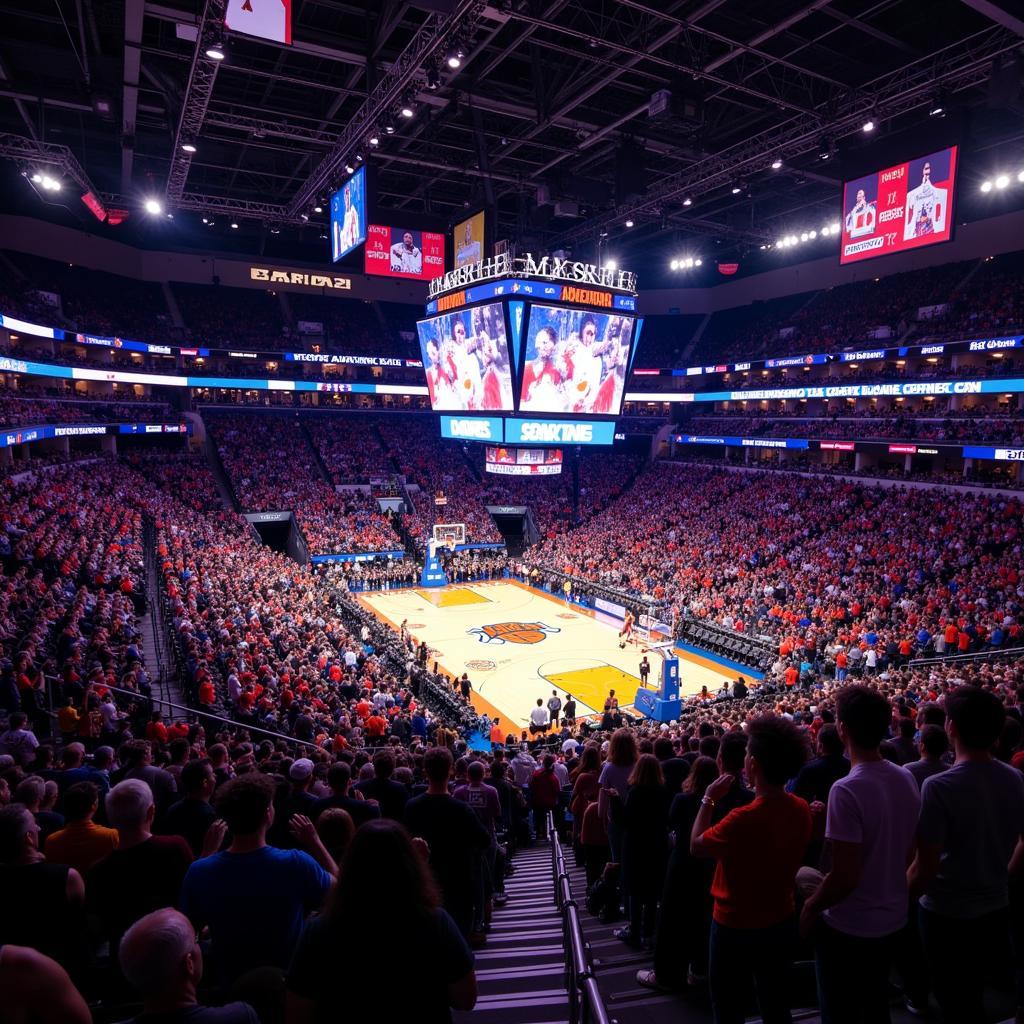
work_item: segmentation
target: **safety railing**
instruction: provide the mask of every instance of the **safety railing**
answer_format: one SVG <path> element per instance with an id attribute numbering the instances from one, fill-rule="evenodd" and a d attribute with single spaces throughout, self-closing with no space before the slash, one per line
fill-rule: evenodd
<path id="1" fill-rule="evenodd" d="M 547 820 L 547 831 L 552 853 L 552 872 L 555 880 L 554 901 L 562 916 L 569 1008 L 569 1024 L 614 1024 L 606 1009 L 590 964 L 588 949 L 584 939 L 576 902 L 573 897 L 564 857 L 553 816 L 549 814 Z"/>

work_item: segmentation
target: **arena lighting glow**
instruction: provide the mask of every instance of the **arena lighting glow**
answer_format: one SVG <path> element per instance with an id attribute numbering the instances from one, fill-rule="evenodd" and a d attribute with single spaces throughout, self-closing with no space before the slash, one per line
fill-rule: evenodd
<path id="1" fill-rule="evenodd" d="M 980 191 L 983 193 L 987 193 L 991 191 L 993 186 L 992 182 L 989 180 L 985 180 L 980 186 Z"/>
<path id="2" fill-rule="evenodd" d="M 163 211 L 162 203 L 152 197 L 144 202 L 144 208 L 147 213 L 155 216 L 160 215 Z"/>
<path id="3" fill-rule="evenodd" d="M 379 145 L 380 140 L 378 135 L 375 133 L 370 135 L 368 139 L 368 143 L 371 147 L 375 147 Z"/>
<path id="4" fill-rule="evenodd" d="M 733 186 L 731 190 L 731 194 L 735 195 L 739 194 L 741 191 L 741 187 L 739 186 Z"/>
<path id="5" fill-rule="evenodd" d="M 782 165 L 782 159 L 776 158 L 771 164 L 771 169 L 776 170 L 781 169 Z"/>
<path id="6" fill-rule="evenodd" d="M 692 203 L 692 199 L 690 198 L 685 198 L 682 204 L 684 207 L 688 207 L 693 204 Z"/>
<path id="7" fill-rule="evenodd" d="M 996 188 L 1000 190 L 1004 189 L 1010 184 L 1010 179 L 1008 175 L 1004 174 L 999 174 L 996 178 L 994 183 Z"/>
<path id="8" fill-rule="evenodd" d="M 232 229 L 236 229 L 237 230 L 239 226 L 237 222 L 232 222 L 230 226 Z"/>
<path id="9" fill-rule="evenodd" d="M 617 261 L 613 259 L 608 259 L 604 265 L 604 269 L 613 271 L 618 269 Z"/>
<path id="10" fill-rule="evenodd" d="M 182 151 L 190 154 L 194 154 L 197 152 L 197 148 L 194 144 L 190 143 L 184 143 L 180 146 Z"/>
<path id="11" fill-rule="evenodd" d="M 862 131 L 866 133 L 874 132 L 875 128 L 875 123 L 873 119 L 869 119 L 862 125 Z"/>
<path id="12" fill-rule="evenodd" d="M 679 268 L 679 262 L 676 258 L 670 261 L 670 269 L 674 271 Z"/>
<path id="13" fill-rule="evenodd" d="M 223 61 L 226 56 L 223 46 L 219 44 L 211 44 L 211 46 L 206 49 L 205 54 L 209 59 L 216 61 Z"/>
<path id="14" fill-rule="evenodd" d="M 350 174 L 354 173 L 354 166 L 350 163 L 346 163 L 345 167 L 346 173 Z"/>
<path id="15" fill-rule="evenodd" d="M 319 204 L 313 207 L 314 214 L 315 213 L 319 214 L 323 212 L 323 207 Z"/>
<path id="16" fill-rule="evenodd" d="M 401 107 L 400 112 L 401 116 L 407 119 L 413 118 L 414 114 L 414 110 L 411 105 L 406 104 Z"/>
<path id="17" fill-rule="evenodd" d="M 634 225 L 634 221 L 631 219 L 627 219 L 625 222 L 625 228 L 632 228 Z M 1021 173 L 1024 174 L 1024 172 Z"/>
<path id="18" fill-rule="evenodd" d="M 1017 179 L 1018 183 L 1024 183 L 1024 170 L 1017 173 Z"/>

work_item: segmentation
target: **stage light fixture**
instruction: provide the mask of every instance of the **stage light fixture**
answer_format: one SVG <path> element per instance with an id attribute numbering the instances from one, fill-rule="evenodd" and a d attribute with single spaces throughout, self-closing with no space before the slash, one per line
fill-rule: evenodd
<path id="1" fill-rule="evenodd" d="M 186 153 L 191 154 L 195 154 L 197 151 L 197 147 L 193 143 L 188 142 L 181 144 L 181 150 Z"/>
<path id="2" fill-rule="evenodd" d="M 631 219 L 627 219 L 625 222 L 625 226 L 628 230 L 628 228 L 632 228 L 634 225 L 634 221 Z"/>
<path id="3" fill-rule="evenodd" d="M 698 258 L 694 261 L 696 267 L 698 267 L 702 266 L 702 259 Z"/>
<path id="4" fill-rule="evenodd" d="M 301 213 L 300 215 L 300 219 L 304 222 L 308 222 L 309 221 L 309 217 L 306 213 Z"/>
<path id="5" fill-rule="evenodd" d="M 840 232 L 840 226 L 839 222 L 832 222 L 830 225 L 830 229 L 833 234 Z"/>
<path id="6" fill-rule="evenodd" d="M 213 43 L 205 50 L 205 55 L 210 59 L 216 61 L 223 61 L 226 56 L 224 46 L 218 43 Z"/>
<path id="7" fill-rule="evenodd" d="M 991 180 L 986 180 L 981 183 L 980 188 L 981 193 L 989 193 L 992 189 L 993 185 Z"/>
<path id="8" fill-rule="evenodd" d="M 771 164 L 771 169 L 776 170 L 781 169 L 783 161 L 779 158 L 776 158 Z"/>
<path id="9" fill-rule="evenodd" d="M 679 261 L 677 259 L 673 259 L 670 263 L 670 269 L 674 271 L 678 269 L 679 265 Z"/>
<path id="10" fill-rule="evenodd" d="M 354 168 L 351 163 L 346 163 L 345 168 L 346 172 L 351 175 L 354 171 Z"/>
<path id="11" fill-rule="evenodd" d="M 368 140 L 368 144 L 372 147 L 378 147 L 380 140 L 378 134 L 375 132 L 369 136 Z"/>
<path id="12" fill-rule="evenodd" d="M 604 269 L 608 270 L 613 271 L 617 270 L 618 266 L 617 261 L 612 259 L 606 261 L 604 265 Z"/>
<path id="13" fill-rule="evenodd" d="M 163 210 L 162 204 L 157 199 L 152 198 L 145 200 L 144 208 L 147 213 L 155 216 L 161 214 Z"/>
<path id="14" fill-rule="evenodd" d="M 314 206 L 313 209 L 314 213 L 315 213 L 319 214 L 323 212 L 323 210 L 322 206 L 318 204 L 318 205 Z"/>
<path id="15" fill-rule="evenodd" d="M 865 133 L 870 133 L 874 131 L 876 126 L 873 119 L 868 119 L 862 126 L 862 131 Z"/>
<path id="16" fill-rule="evenodd" d="M 239 226 L 237 222 L 232 222 L 230 226 L 231 226 L 232 229 L 236 230 L 240 227 Z"/>
<path id="17" fill-rule="evenodd" d="M 407 119 L 411 119 L 414 115 L 414 109 L 412 105 L 408 103 L 404 103 L 400 109 L 401 116 Z"/>
<path id="18" fill-rule="evenodd" d="M 732 187 L 731 192 L 734 196 L 735 195 L 739 194 L 742 190 L 740 186 L 737 185 Z"/>
<path id="19" fill-rule="evenodd" d="M 690 198 L 685 198 L 682 204 L 684 207 L 688 207 L 692 205 L 692 199 Z"/>
<path id="20" fill-rule="evenodd" d="M 999 174 L 995 180 L 995 187 L 1000 190 L 1004 189 L 1009 185 L 1010 181 L 1009 176 L 1005 174 Z"/>

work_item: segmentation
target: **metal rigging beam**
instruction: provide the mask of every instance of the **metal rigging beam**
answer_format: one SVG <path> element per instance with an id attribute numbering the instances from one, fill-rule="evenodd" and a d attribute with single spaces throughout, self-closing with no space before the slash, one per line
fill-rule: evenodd
<path id="1" fill-rule="evenodd" d="M 200 20 L 190 72 L 173 146 L 166 190 L 167 200 L 176 206 L 184 193 L 192 155 L 182 150 L 182 144 L 195 144 L 199 137 L 220 63 L 207 57 L 205 51 L 214 40 L 219 42 L 224 29 L 227 0 L 206 0 Z"/>

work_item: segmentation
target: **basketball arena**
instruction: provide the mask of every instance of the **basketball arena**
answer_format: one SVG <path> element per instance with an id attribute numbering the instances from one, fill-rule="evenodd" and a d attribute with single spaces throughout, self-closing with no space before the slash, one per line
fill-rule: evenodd
<path id="1" fill-rule="evenodd" d="M 1024 1024 L 1024 19 L 1011 0 L 4 0 L 0 47 L 0 1021 L 21 1024 L 314 1024 L 368 1020 L 467 1024 Z"/>

